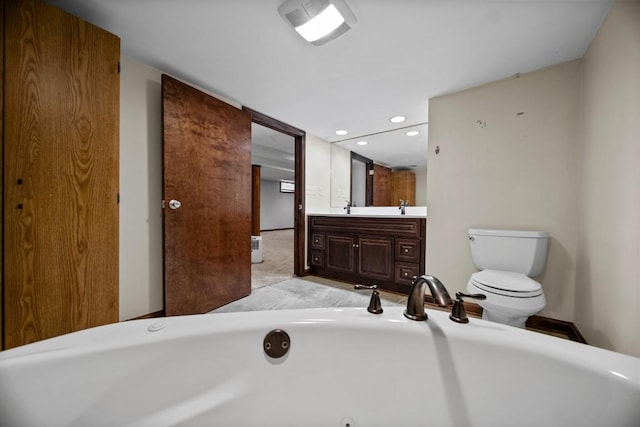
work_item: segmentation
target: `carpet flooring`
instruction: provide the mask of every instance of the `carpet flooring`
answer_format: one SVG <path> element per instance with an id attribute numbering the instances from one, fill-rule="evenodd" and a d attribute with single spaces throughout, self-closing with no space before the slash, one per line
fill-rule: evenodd
<path id="1" fill-rule="evenodd" d="M 281 282 L 293 277 L 293 271 L 294 261 L 293 257 L 294 229 L 287 229 L 285 230 L 278 230 L 261 232 L 262 240 L 263 262 L 251 265 L 252 270 L 251 281 L 252 289 L 257 289 L 266 286 Z"/>

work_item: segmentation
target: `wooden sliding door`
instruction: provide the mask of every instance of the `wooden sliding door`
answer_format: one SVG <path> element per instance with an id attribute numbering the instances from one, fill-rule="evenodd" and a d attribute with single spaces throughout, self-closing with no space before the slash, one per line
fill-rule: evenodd
<path id="1" fill-rule="evenodd" d="M 166 315 L 175 315 L 203 313 L 250 294 L 251 284 L 251 123 L 247 113 L 163 74 L 162 88 L 164 155 L 164 201 L 165 307 Z"/>

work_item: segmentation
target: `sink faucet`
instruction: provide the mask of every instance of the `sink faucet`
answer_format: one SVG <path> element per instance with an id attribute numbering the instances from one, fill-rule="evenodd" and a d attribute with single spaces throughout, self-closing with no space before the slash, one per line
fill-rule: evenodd
<path id="1" fill-rule="evenodd" d="M 408 200 L 400 200 L 400 204 L 399 208 L 401 211 L 401 215 L 405 215 L 405 207 L 410 205 Z"/>
<path id="2" fill-rule="evenodd" d="M 349 201 L 347 201 L 346 207 L 342 208 L 346 210 L 346 214 L 350 214 L 351 212 L 351 202 Z"/>
<path id="3" fill-rule="evenodd" d="M 420 321 L 428 319 L 424 309 L 425 288 L 428 286 L 431 294 L 437 304 L 441 306 L 451 306 L 453 302 L 447 290 L 440 280 L 433 276 L 429 275 L 422 275 L 414 279 L 409 293 L 406 310 L 404 312 L 404 316 L 412 320 Z"/>

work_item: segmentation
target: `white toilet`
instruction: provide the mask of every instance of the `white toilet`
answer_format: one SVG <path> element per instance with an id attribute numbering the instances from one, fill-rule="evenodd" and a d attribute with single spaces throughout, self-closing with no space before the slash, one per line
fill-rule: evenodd
<path id="1" fill-rule="evenodd" d="M 547 247 L 549 234 L 547 232 L 510 230 L 478 229 L 469 229 L 469 240 L 474 264 L 480 271 L 472 274 L 467 286 L 468 292 L 472 294 L 485 294 L 487 298 L 476 302 L 483 307 L 483 319 L 523 328 L 528 317 L 540 311 L 547 305 L 542 287 L 539 283 L 530 278 L 539 275 L 546 263 Z"/>

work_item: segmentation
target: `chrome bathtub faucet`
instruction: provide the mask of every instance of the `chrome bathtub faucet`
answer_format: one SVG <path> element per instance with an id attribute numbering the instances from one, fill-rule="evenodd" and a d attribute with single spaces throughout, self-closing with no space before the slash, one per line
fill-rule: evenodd
<path id="1" fill-rule="evenodd" d="M 424 308 L 424 302 L 426 287 L 428 286 L 431 294 L 437 304 L 441 306 L 450 306 L 454 303 L 447 290 L 440 280 L 430 275 L 424 275 L 416 278 L 415 277 L 410 290 L 407 302 L 407 307 L 404 312 L 404 316 L 411 320 L 422 321 L 428 318 Z"/>

